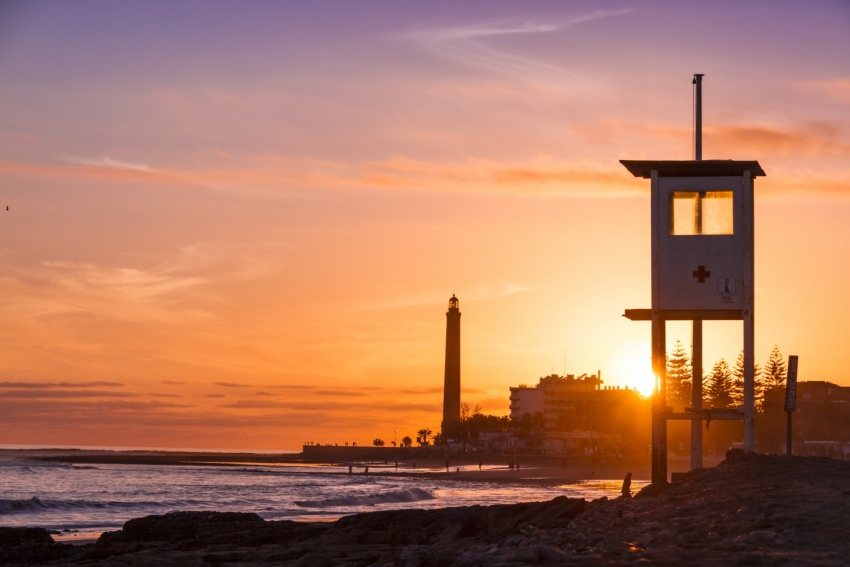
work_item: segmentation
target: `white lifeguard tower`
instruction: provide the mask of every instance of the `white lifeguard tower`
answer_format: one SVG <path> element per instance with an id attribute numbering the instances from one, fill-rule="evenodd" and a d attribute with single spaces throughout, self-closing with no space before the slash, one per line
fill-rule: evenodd
<path id="1" fill-rule="evenodd" d="M 757 161 L 701 160 L 701 74 L 694 76 L 696 95 L 695 161 L 620 161 L 633 175 L 651 180 L 651 283 L 651 309 L 627 309 L 624 316 L 633 321 L 652 321 L 652 360 L 656 382 L 653 395 L 652 444 L 652 482 L 667 482 L 666 421 L 672 419 L 691 420 L 691 469 L 702 468 L 702 420 L 744 419 L 744 451 L 754 453 L 754 178 L 766 175 Z M 743 320 L 744 380 L 744 406 L 739 408 L 702 408 L 702 324 L 704 320 Z M 693 371 L 692 406 L 679 413 L 673 412 L 666 404 L 666 343 L 665 322 L 670 320 L 689 320 L 693 322 Z"/>

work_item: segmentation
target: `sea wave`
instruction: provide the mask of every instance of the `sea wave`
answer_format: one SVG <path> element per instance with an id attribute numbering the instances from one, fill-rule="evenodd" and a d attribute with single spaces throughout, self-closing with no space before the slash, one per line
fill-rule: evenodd
<path id="1" fill-rule="evenodd" d="M 0 515 L 22 512 L 45 512 L 57 510 L 76 510 L 93 509 L 116 508 L 132 508 L 157 506 L 161 503 L 153 502 L 104 502 L 80 500 L 76 501 L 48 500 L 42 500 L 37 497 L 33 497 L 29 499 L 0 499 Z"/>
<path id="2" fill-rule="evenodd" d="M 380 504 L 399 503 L 404 503 L 435 499 L 437 497 L 433 493 L 427 490 L 419 488 L 410 489 L 363 495 L 352 495 L 336 498 L 317 500 L 295 501 L 295 504 L 301 507 L 323 508 L 331 507 L 375 506 Z"/>

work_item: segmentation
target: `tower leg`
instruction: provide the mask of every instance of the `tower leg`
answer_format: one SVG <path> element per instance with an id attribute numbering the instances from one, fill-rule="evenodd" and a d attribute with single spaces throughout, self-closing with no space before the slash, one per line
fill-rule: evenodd
<path id="1" fill-rule="evenodd" d="M 745 311 L 743 322 L 744 322 L 744 451 L 747 453 L 755 453 L 755 431 L 754 427 L 755 403 L 754 360 L 754 315 L 752 311 Z"/>
<path id="2" fill-rule="evenodd" d="M 651 356 L 654 382 L 651 411 L 652 440 L 651 455 L 652 459 L 651 466 L 651 481 L 653 484 L 660 483 L 659 466 L 659 451 L 660 447 L 659 426 L 659 406 L 660 394 L 658 360 L 658 342 L 657 338 L 658 332 L 658 319 L 654 314 L 652 319 L 651 340 Z"/>
<path id="3" fill-rule="evenodd" d="M 703 396 L 702 388 L 703 364 L 703 324 L 702 320 L 694 320 L 692 327 L 692 393 L 691 408 L 696 409 L 701 409 Z M 703 439 L 702 420 L 691 420 L 691 445 L 690 466 L 691 470 L 703 468 Z"/>
<path id="4" fill-rule="evenodd" d="M 653 439 L 652 450 L 652 483 L 667 483 L 667 443 L 665 411 L 667 406 L 666 399 L 666 344 L 665 321 L 653 313 L 652 326 L 652 355 L 653 369 L 656 379 L 656 383 L 653 395 L 652 416 Z"/>
<path id="5" fill-rule="evenodd" d="M 660 370 L 659 377 L 659 384 L 660 398 L 659 402 L 661 413 L 659 420 L 659 438 L 660 442 L 659 455 L 659 476 L 662 481 L 666 483 L 668 478 L 667 469 L 667 424 L 665 415 L 667 410 L 666 385 L 667 384 L 666 369 L 666 321 L 662 318 L 659 322 L 658 337 L 658 346 L 659 366 Z"/>

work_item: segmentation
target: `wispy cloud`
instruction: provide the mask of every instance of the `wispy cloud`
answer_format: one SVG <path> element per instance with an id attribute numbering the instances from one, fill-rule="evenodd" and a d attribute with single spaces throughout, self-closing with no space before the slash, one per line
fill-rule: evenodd
<path id="1" fill-rule="evenodd" d="M 357 311 L 381 309 L 385 310 L 406 308 L 427 305 L 441 305 L 446 301 L 445 290 L 431 290 L 388 299 L 380 303 L 361 304 L 352 309 Z M 507 282 L 488 284 L 464 290 L 461 292 L 465 301 L 477 301 L 493 299 L 509 296 L 532 290 L 533 288 L 529 286 Z"/>
<path id="2" fill-rule="evenodd" d="M 248 197 L 267 198 L 308 190 L 315 194 L 366 189 L 436 193 L 496 193 L 548 198 L 554 196 L 617 196 L 644 192 L 644 184 L 637 183 L 618 166 L 581 161 L 558 159 L 543 155 L 519 161 L 504 161 L 470 158 L 463 160 L 438 162 L 396 157 L 381 161 L 358 163 L 330 163 L 307 159 L 294 161 L 284 157 L 272 156 L 262 163 L 250 164 L 244 168 L 197 171 L 193 170 L 172 171 L 166 183 L 176 180 L 184 187 L 207 187 L 236 192 Z M 58 176 L 98 178 L 88 169 L 48 167 L 0 160 L 0 172 L 20 176 Z"/>
<path id="3" fill-rule="evenodd" d="M 38 389 L 77 388 L 116 387 L 124 387 L 123 383 L 108 381 L 69 382 L 15 382 L 5 381 L 0 383 L 0 388 Z"/>
<path id="4" fill-rule="evenodd" d="M 621 10 L 599 10 L 581 15 L 556 23 L 491 23 L 425 30 L 408 33 L 407 37 L 420 46 L 442 56 L 467 65 L 520 80 L 537 82 L 572 91 L 578 88 L 598 87 L 594 80 L 564 68 L 510 52 L 493 44 L 500 38 L 513 36 L 546 34 L 599 19 L 622 16 L 632 11 L 628 8 Z"/>
<path id="5" fill-rule="evenodd" d="M 850 77 L 843 77 L 829 80 L 815 81 L 803 81 L 792 84 L 795 89 L 804 93 L 820 95 L 829 97 L 841 103 L 850 104 Z"/>
<path id="6" fill-rule="evenodd" d="M 102 156 L 98 158 L 87 158 L 63 156 L 63 160 L 76 164 L 97 167 L 121 169 L 134 171 L 151 172 L 155 171 L 151 167 L 145 164 L 114 160 L 106 156 Z"/>
<path id="7" fill-rule="evenodd" d="M 352 412 L 372 411 L 377 407 L 392 407 L 394 411 L 436 412 L 439 408 L 439 404 L 423 404 L 384 400 L 373 402 L 340 402 L 324 400 L 314 401 L 301 400 L 295 401 L 253 400 L 239 400 L 223 405 L 222 408 L 239 409 L 285 409 L 303 411 L 323 410 L 331 412 Z"/>
<path id="8" fill-rule="evenodd" d="M 118 296 L 136 301 L 143 301 L 151 298 L 208 282 L 208 279 L 192 276 L 183 276 L 175 274 L 169 268 L 148 270 L 126 267 L 112 267 L 67 261 L 46 261 L 42 265 L 54 274 L 54 283 L 73 290 L 90 292 L 102 297 L 104 295 Z"/>
<path id="9" fill-rule="evenodd" d="M 227 382 L 217 381 L 213 383 L 218 386 L 230 388 L 246 388 L 251 385 L 246 384 Z"/>
<path id="10" fill-rule="evenodd" d="M 715 152 L 730 153 L 746 153 L 754 155 L 810 155 L 840 157 L 850 157 L 850 143 L 847 139 L 850 135 L 832 122 L 812 122 L 793 126 L 770 124 L 732 124 L 704 127 L 704 139 Z M 593 125 L 575 125 L 574 130 L 590 143 L 610 144 L 618 140 L 630 138 L 661 140 L 688 141 L 693 133 L 687 128 L 629 122 L 612 119 L 607 119 Z"/>
<path id="11" fill-rule="evenodd" d="M 352 390 L 315 390 L 314 395 L 329 396 L 356 397 L 364 397 L 369 395 L 365 393 Z"/>
<path id="12" fill-rule="evenodd" d="M 135 397 L 139 395 L 135 393 L 109 391 L 103 390 L 62 390 L 50 389 L 46 390 L 32 389 L 23 389 L 19 390 L 8 390 L 3 392 L 3 397 L 8 398 L 83 398 L 122 397 Z"/>

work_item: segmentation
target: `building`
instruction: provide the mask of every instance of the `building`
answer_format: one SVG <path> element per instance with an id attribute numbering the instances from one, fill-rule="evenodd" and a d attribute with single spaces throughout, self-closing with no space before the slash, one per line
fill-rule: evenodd
<path id="1" fill-rule="evenodd" d="M 850 387 L 841 386 L 825 381 L 800 381 L 797 385 L 796 411 L 792 415 L 793 453 L 801 455 L 813 455 L 845 459 L 850 453 Z M 764 423 L 763 431 L 759 431 L 757 439 L 759 452 L 784 453 L 787 447 L 786 434 L 787 429 L 784 407 L 785 387 L 765 391 L 762 419 Z"/>
<path id="2" fill-rule="evenodd" d="M 519 420 L 526 414 L 533 415 L 538 412 L 542 412 L 548 424 L 557 422 L 562 415 L 582 410 L 587 403 L 611 395 L 600 392 L 627 391 L 637 393 L 633 390 L 608 387 L 602 387 L 601 370 L 595 375 L 582 375 L 577 378 L 572 374 L 561 376 L 555 374 L 540 378 L 539 383 L 531 388 L 525 384 L 510 388 L 510 402 L 511 418 Z"/>
<path id="3" fill-rule="evenodd" d="M 597 375 L 565 376 L 552 375 L 541 378 L 536 386 L 522 385 L 510 388 L 511 421 L 517 424 L 518 430 L 527 432 L 526 439 L 514 443 L 524 443 L 534 451 L 542 451 L 549 454 L 581 454 L 585 451 L 634 452 L 643 450 L 649 441 L 648 419 L 649 415 L 649 402 L 635 389 L 605 386 L 598 371 Z"/>
<path id="4" fill-rule="evenodd" d="M 460 422 L 461 393 L 460 370 L 460 319 L 459 302 L 454 293 L 449 301 L 449 306 L 446 316 L 447 320 L 444 381 L 443 420 L 441 426 L 443 435 L 448 438 L 455 437 L 454 431 Z"/>

